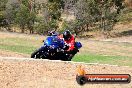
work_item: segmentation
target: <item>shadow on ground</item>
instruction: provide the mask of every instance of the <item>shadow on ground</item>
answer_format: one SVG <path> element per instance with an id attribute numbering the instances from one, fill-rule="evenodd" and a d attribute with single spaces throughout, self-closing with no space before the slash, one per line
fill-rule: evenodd
<path id="1" fill-rule="evenodd" d="M 132 30 L 128 30 L 130 31 L 124 31 L 120 33 L 118 33 L 122 36 L 131 36 L 132 34 Z"/>

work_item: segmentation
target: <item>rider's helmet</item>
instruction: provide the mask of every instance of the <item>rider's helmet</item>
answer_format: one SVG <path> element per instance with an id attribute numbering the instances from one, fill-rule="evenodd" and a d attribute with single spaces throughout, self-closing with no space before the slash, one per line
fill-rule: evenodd
<path id="1" fill-rule="evenodd" d="M 63 32 L 63 36 L 64 40 L 69 40 L 70 39 L 72 35 L 70 31 L 68 30 L 67 30 Z"/>

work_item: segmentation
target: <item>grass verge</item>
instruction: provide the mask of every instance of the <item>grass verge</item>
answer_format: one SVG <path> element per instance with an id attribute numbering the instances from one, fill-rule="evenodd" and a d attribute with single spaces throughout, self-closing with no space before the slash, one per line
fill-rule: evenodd
<path id="1" fill-rule="evenodd" d="M 4 39 L 0 39 L 0 50 L 8 50 L 14 52 L 26 54 L 30 54 L 29 55 L 36 49 L 38 48 L 43 44 L 39 41 L 41 40 L 36 40 L 21 38 L 6 38 Z M 108 64 L 114 65 L 127 66 L 132 66 L 132 58 L 124 56 L 108 56 L 96 54 L 90 54 L 89 52 L 85 52 L 80 54 L 75 55 L 75 56 L 72 60 L 76 62 L 80 62 L 93 63 Z"/>
<path id="2" fill-rule="evenodd" d="M 108 56 L 93 54 L 79 54 L 75 56 L 72 60 L 76 62 L 80 62 L 93 63 L 108 64 L 114 65 L 125 66 L 132 66 L 132 59 L 131 61 L 132 58 L 131 57 L 119 56 Z"/>

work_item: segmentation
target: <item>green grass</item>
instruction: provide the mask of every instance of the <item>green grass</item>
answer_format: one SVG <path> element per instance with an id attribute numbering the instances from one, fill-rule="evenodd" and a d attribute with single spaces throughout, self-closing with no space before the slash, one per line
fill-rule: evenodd
<path id="1" fill-rule="evenodd" d="M 37 48 L 30 46 L 32 47 L 28 46 L 17 45 L 13 46 L 15 45 L 4 45 L 0 44 L 0 49 L 5 50 L 7 50 L 20 53 L 26 54 L 30 54 Z"/>
<path id="2" fill-rule="evenodd" d="M 7 50 L 20 53 L 26 54 L 30 54 L 36 49 L 39 47 L 39 43 L 37 47 L 36 45 L 37 45 L 35 41 L 32 41 L 28 39 L 20 38 L 7 38 L 5 39 L 0 39 L 0 49 L 3 50 Z"/>
<path id="3" fill-rule="evenodd" d="M 19 53 L 28 54 L 30 55 L 35 49 L 39 48 L 42 44 L 43 43 L 38 40 L 36 40 L 21 38 L 7 38 L 5 39 L 0 39 L 0 50 L 6 50 Z M 103 55 L 95 54 L 92 53 L 92 54 L 88 52 L 86 52 L 79 54 L 75 55 L 75 56 L 72 60 L 76 62 L 80 62 L 93 63 L 107 64 L 118 65 L 125 66 L 123 65 L 128 66 L 132 66 L 132 58 L 123 56 L 107 56 Z"/>
<path id="4" fill-rule="evenodd" d="M 73 58 L 73 61 L 78 62 L 94 63 L 107 64 L 115 65 L 124 66 L 132 66 L 132 58 L 131 57 L 119 56 L 108 56 L 93 54 L 79 54 L 77 55 Z"/>

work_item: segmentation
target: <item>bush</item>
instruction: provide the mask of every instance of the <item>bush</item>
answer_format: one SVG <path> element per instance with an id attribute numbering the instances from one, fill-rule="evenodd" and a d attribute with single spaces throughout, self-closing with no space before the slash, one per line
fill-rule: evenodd
<path id="1" fill-rule="evenodd" d="M 42 23 L 36 23 L 34 26 L 35 33 L 36 31 L 38 34 L 42 34 L 45 35 L 46 34 L 48 30 L 48 26 L 46 24 Z"/>

